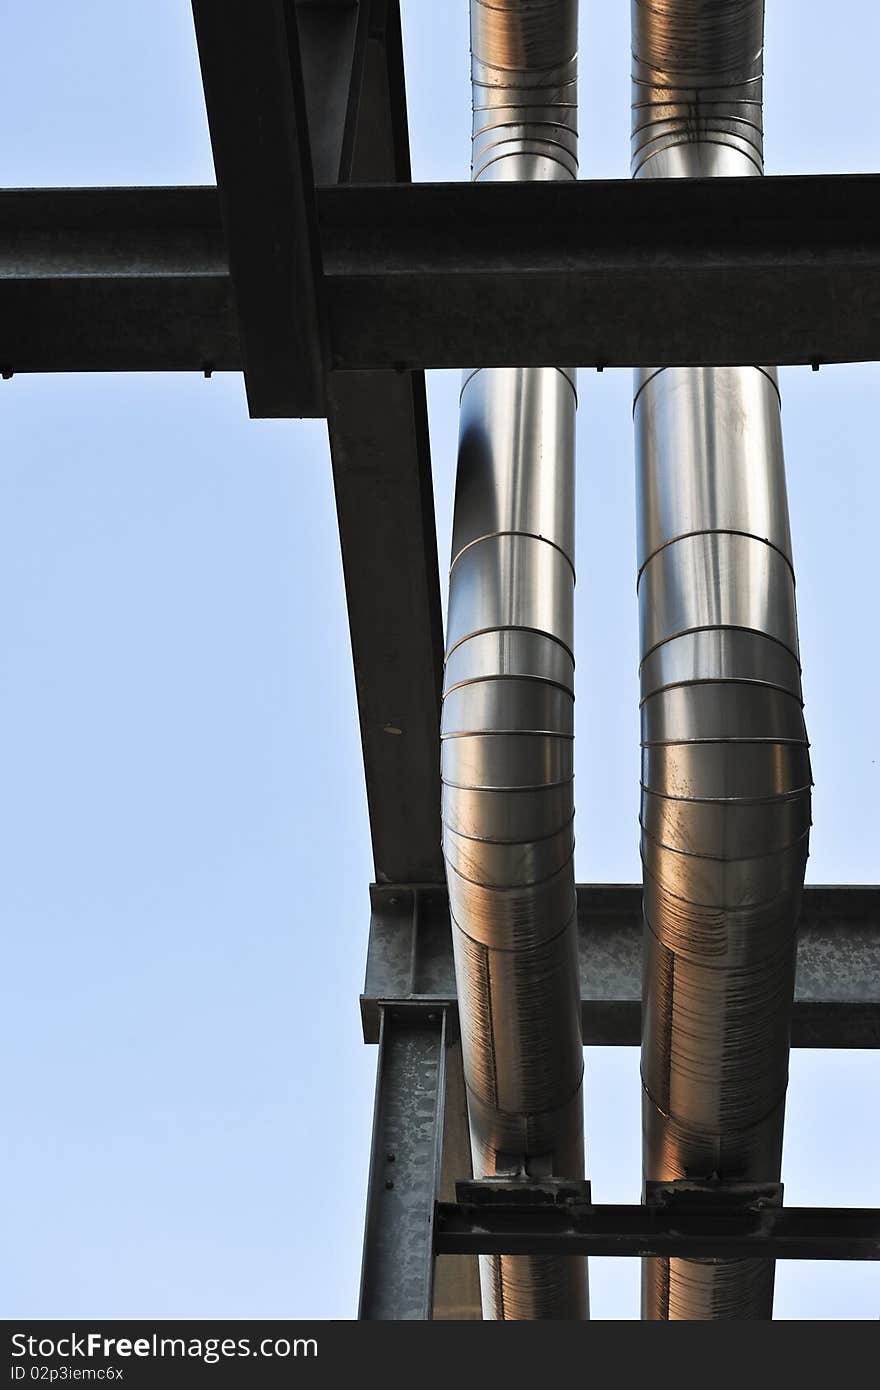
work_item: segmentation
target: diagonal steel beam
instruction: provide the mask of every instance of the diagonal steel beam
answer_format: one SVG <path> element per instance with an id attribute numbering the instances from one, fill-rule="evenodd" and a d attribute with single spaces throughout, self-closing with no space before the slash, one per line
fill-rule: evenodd
<path id="1" fill-rule="evenodd" d="M 327 413 L 376 876 L 379 882 L 403 878 L 443 882 L 444 873 L 440 850 L 439 715 L 443 657 L 443 638 L 426 394 L 423 372 L 367 371 L 329 374 L 327 381 Z M 350 176 L 353 181 L 407 182 L 411 176 L 399 0 L 361 0 L 363 44 L 358 89 L 352 92 Z"/>
<path id="2" fill-rule="evenodd" d="M 193 3 L 251 415 L 327 414 L 377 880 L 443 879 L 439 843 L 439 697 L 443 647 L 425 387 L 422 372 L 369 371 L 327 375 L 314 181 L 407 181 L 410 171 L 400 16 L 397 0 L 307 0 L 219 6 L 208 0 Z"/>
<path id="3" fill-rule="evenodd" d="M 291 0 L 223 0 L 191 0 L 238 323 L 249 408 L 252 416 L 324 415 L 325 330 L 320 296 L 321 270 L 306 101 L 295 7 Z"/>

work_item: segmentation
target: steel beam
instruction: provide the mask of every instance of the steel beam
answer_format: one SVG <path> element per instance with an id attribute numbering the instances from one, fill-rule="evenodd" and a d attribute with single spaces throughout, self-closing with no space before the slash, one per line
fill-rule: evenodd
<path id="1" fill-rule="evenodd" d="M 440 1201 L 455 1200 L 457 1182 L 473 1174 L 461 1042 L 450 1030 L 447 1040 L 445 1060 L 445 1091 L 440 1179 L 437 1196 Z M 482 1315 L 478 1261 L 472 1255 L 449 1256 L 435 1267 L 434 1279 L 433 1320 L 482 1320 Z"/>
<path id="2" fill-rule="evenodd" d="M 439 721 L 443 658 L 443 637 L 425 382 L 422 371 L 399 373 L 385 370 L 329 374 L 327 381 L 328 423 L 376 876 L 378 881 L 444 881 L 440 842 Z M 409 181 L 410 169 L 402 43 L 398 0 L 362 0 L 360 85 L 352 87 L 350 178 L 357 180 Z"/>
<path id="3" fill-rule="evenodd" d="M 216 188 L 95 188 L 0 191 L 0 365 L 5 373 L 43 371 L 166 371 L 240 370 L 241 362 L 238 333 Z"/>
<path id="4" fill-rule="evenodd" d="M 327 414 L 377 880 L 441 880 L 438 727 L 443 645 L 426 401 L 423 374 L 372 371 L 325 375 L 320 254 L 316 239 L 314 181 L 407 181 L 410 171 L 401 31 L 398 0 L 307 0 L 226 6 L 194 0 L 194 11 L 240 328 L 251 415 Z"/>
<path id="5" fill-rule="evenodd" d="M 417 185 L 392 189 L 323 190 L 318 203 L 333 365 L 337 368 L 568 364 L 589 366 L 810 363 L 880 359 L 880 178 L 874 175 L 496 184 Z"/>
<path id="6" fill-rule="evenodd" d="M 821 175 L 756 179 L 623 181 L 536 184 L 342 186 L 322 188 L 315 194 L 324 276 L 316 268 L 317 243 L 307 207 L 300 208 L 298 233 L 291 190 L 264 216 L 254 201 L 240 237 L 227 221 L 242 267 L 236 285 L 247 350 L 239 351 L 230 288 L 223 268 L 217 195 L 214 189 L 10 190 L 0 193 L 0 364 L 17 371 L 234 369 L 252 363 L 280 386 L 266 407 L 279 414 L 324 414 L 320 387 L 321 330 L 314 297 L 327 297 L 330 368 L 343 371 L 565 361 L 582 365 L 793 363 L 880 360 L 880 175 Z M 386 94 L 376 127 L 362 119 L 366 153 L 352 156 L 353 178 L 375 166 L 376 131 L 394 108 Z M 379 43 L 372 38 L 364 60 L 363 91 L 376 84 Z M 270 226 L 277 229 L 280 264 L 263 249 Z M 269 176 L 260 196 L 275 201 Z"/>
<path id="7" fill-rule="evenodd" d="M 422 374 L 367 373 L 338 374 L 328 380 L 329 430 L 376 876 L 379 881 L 443 881 L 443 865 L 440 851 L 439 718 L 443 639 L 425 388 Z"/>
<path id="8" fill-rule="evenodd" d="M 325 414 L 324 391 L 325 334 L 321 300 L 321 259 L 318 241 L 307 110 L 295 6 L 287 0 L 224 0 L 191 0 L 241 342 L 241 355 L 251 416 L 319 416 Z M 347 31 L 344 37 L 345 53 L 350 51 Z"/>
<path id="9" fill-rule="evenodd" d="M 437 1010 L 432 1018 L 415 1017 L 405 1010 L 389 1009 L 382 1012 L 362 1270 L 359 1318 L 366 1320 L 430 1320 L 433 1302 L 433 1216 L 441 1169 L 447 1035 L 445 1011 Z"/>
<path id="10" fill-rule="evenodd" d="M 746 1210 L 701 1205 L 688 1210 L 640 1205 L 573 1205 L 556 1207 L 524 1204 L 508 1207 L 462 1202 L 438 1204 L 435 1219 L 435 1254 L 630 1256 L 696 1259 L 729 1259 L 752 1258 L 821 1260 L 880 1260 L 880 1211 L 873 1209 L 831 1208 L 766 1208 Z"/>
<path id="11" fill-rule="evenodd" d="M 369 30 L 369 4 L 353 0 L 295 0 L 313 180 L 315 184 L 334 184 L 351 178 L 359 108 L 359 94 L 363 85 Z"/>
<path id="12" fill-rule="evenodd" d="M 807 886 L 800 921 L 792 1045 L 797 1047 L 880 1048 L 880 886 Z M 393 1001 L 425 1014 L 457 1004 L 446 889 L 429 884 L 376 886 L 371 889 L 372 909 L 365 989 L 361 1001 L 365 1040 L 377 1041 L 379 1008 Z M 640 885 L 579 885 L 578 916 L 583 1035 L 586 1045 L 640 1045 L 642 923 Z"/>

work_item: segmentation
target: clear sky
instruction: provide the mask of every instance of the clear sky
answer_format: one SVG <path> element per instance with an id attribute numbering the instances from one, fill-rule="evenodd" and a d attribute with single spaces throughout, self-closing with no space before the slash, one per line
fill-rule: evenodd
<path id="1" fill-rule="evenodd" d="M 355 1315 L 375 1056 L 361 1041 L 357 996 L 363 980 L 371 857 L 326 434 L 323 422 L 250 422 L 239 376 L 18 376 L 0 385 L 0 804 L 4 1133 L 0 1162 L 0 1317 L 350 1317 Z M 807 715 L 816 779 L 810 882 L 878 881 L 876 558 L 880 481 L 876 455 L 877 365 L 781 372 Z M 7 9 L 0 63 L 0 186 L 205 183 L 214 181 L 189 5 L 182 0 L 38 0 Z M 630 373 L 580 374 L 578 538 L 577 875 L 584 882 L 638 879 L 637 627 Z M 872 171 L 880 138 L 875 92 L 880 10 L 866 0 L 808 0 L 769 0 L 766 57 L 766 145 L 768 173 Z M 880 1054 L 798 1052 L 793 1055 L 783 1177 L 792 1204 L 876 1205 Z M 403 0 L 414 177 L 427 180 L 468 178 L 469 97 L 467 0 Z M 628 176 L 628 8 L 624 0 L 581 0 L 581 174 Z M 637 1201 L 640 1186 L 638 1054 L 633 1050 L 589 1049 L 587 1060 L 588 1171 L 597 1201 Z M 878 1317 L 879 1267 L 790 1263 L 777 1269 L 777 1317 Z M 448 561 L 455 459 L 457 374 L 433 373 L 429 389 L 441 575 Z M 637 1263 L 593 1260 L 590 1276 L 595 1317 L 637 1316 Z"/>

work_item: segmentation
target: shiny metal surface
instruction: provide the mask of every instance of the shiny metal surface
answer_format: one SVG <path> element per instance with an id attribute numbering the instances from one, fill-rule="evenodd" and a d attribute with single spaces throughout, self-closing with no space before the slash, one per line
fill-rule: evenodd
<path id="1" fill-rule="evenodd" d="M 632 0 L 633 65 L 632 166 L 633 176 L 652 177 L 762 174 L 763 170 L 762 86 L 763 76 L 763 0 Z"/>
<path id="2" fill-rule="evenodd" d="M 483 181 L 552 180 L 577 177 L 577 0 L 470 0 L 473 109 L 472 179 Z"/>
<path id="3" fill-rule="evenodd" d="M 575 380 L 571 371 L 551 367 L 483 369 L 463 375 L 441 738 L 443 849 L 446 863 L 474 1172 L 583 1177 L 583 1113 L 576 898 L 573 867 L 573 657 Z M 567 0 L 471 0 L 471 25 L 474 108 L 473 178 L 482 180 L 562 179 L 576 176 L 576 3 Z M 480 1259 L 484 1318 L 584 1318 L 587 1314 L 586 1261 L 563 1258 L 490 1256 Z"/>
<path id="4" fill-rule="evenodd" d="M 812 779 L 802 706 L 793 572 L 777 386 L 773 368 L 641 369 L 635 379 L 642 718 L 642 854 L 644 877 L 643 1029 L 642 1046 L 644 1173 L 647 1179 L 711 1178 L 774 1181 L 780 1171 L 795 961 L 795 932 L 808 847 Z M 633 174 L 641 178 L 743 175 L 762 173 L 762 0 L 633 0 Z M 772 1309 L 772 1261 L 652 1259 L 643 1261 L 643 1316 L 650 1319 L 768 1318 Z"/>

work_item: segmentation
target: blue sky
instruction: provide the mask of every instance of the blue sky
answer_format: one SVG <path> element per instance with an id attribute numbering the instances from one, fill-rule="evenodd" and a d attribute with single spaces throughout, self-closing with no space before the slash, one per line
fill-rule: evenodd
<path id="1" fill-rule="evenodd" d="M 357 997 L 363 978 L 371 858 L 326 434 L 322 422 L 249 422 L 239 376 L 16 377 L 0 385 L 0 755 L 3 1084 L 7 1122 L 0 1163 L 5 1258 L 0 1269 L 0 1316 L 351 1317 L 355 1312 L 376 1051 L 362 1045 Z M 879 674 L 876 644 L 876 517 L 880 508 L 875 418 L 880 369 L 872 365 L 781 372 L 806 701 L 816 780 L 810 882 L 877 881 L 878 765 L 872 739 Z M 189 6 L 183 0 L 35 2 L 7 14 L 0 70 L 2 186 L 214 182 Z M 578 879 L 632 881 L 638 877 L 637 633 L 630 373 L 581 374 L 578 465 Z M 860 0 L 839 0 L 834 28 L 814 0 L 771 0 L 767 31 L 766 141 L 768 173 L 872 170 L 880 135 L 874 94 L 880 11 Z M 795 1053 L 783 1169 L 788 1202 L 876 1205 L 876 1091 L 880 1058 L 871 1053 Z M 414 175 L 421 180 L 468 177 L 469 105 L 466 1 L 403 0 Z M 628 5 L 581 0 L 581 174 L 628 176 Z M 598 1201 L 637 1200 L 640 1173 L 637 1052 L 592 1048 L 587 1055 L 588 1172 Z M 877 1266 L 790 1264 L 778 1267 L 776 1316 L 877 1318 L 880 1308 Z M 448 558 L 455 459 L 457 374 L 435 373 L 429 388 L 441 574 Z M 638 1272 L 633 1261 L 594 1261 L 590 1267 L 594 1316 L 636 1316 Z"/>

